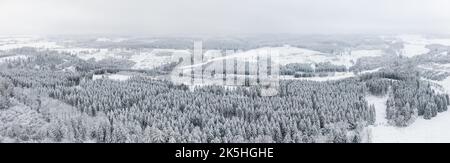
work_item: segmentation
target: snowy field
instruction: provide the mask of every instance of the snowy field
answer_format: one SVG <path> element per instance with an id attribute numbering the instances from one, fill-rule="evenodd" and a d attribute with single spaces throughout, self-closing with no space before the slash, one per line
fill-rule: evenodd
<path id="1" fill-rule="evenodd" d="M 388 125 L 386 117 L 386 104 L 388 97 L 389 96 L 378 97 L 376 96 L 370 95 L 365 99 L 368 101 L 369 105 L 374 105 L 376 109 L 376 121 L 374 125 L 375 126 L 384 126 Z"/>
<path id="2" fill-rule="evenodd" d="M 398 39 L 404 42 L 404 47 L 402 50 L 402 55 L 408 57 L 412 57 L 428 53 L 430 50 L 425 46 L 433 44 L 438 44 L 448 46 L 450 46 L 450 39 L 431 39 L 418 35 L 401 35 L 397 37 Z"/>
<path id="3" fill-rule="evenodd" d="M 11 38 L 0 38 L 0 50 L 7 51 L 5 50 L 10 50 L 25 47 L 32 47 L 40 49 L 51 49 L 60 48 L 62 47 L 55 42 L 53 42 L 47 41 L 38 37 L 15 37 Z"/>
<path id="4" fill-rule="evenodd" d="M 281 65 L 284 65 L 292 63 L 320 63 L 329 62 L 335 65 L 342 65 L 347 67 L 351 67 L 359 58 L 368 57 L 373 57 L 380 56 L 384 53 L 380 50 L 357 50 L 353 51 L 349 54 L 339 55 L 329 54 L 307 49 L 287 46 L 283 46 L 281 47 L 267 47 L 256 49 L 251 50 L 243 52 L 239 52 L 228 56 L 224 58 L 217 58 L 213 60 L 217 60 L 237 57 L 238 58 L 244 58 L 246 57 L 251 59 L 256 60 L 256 56 L 267 53 L 273 54 L 277 54 L 279 56 L 278 60 Z"/>
<path id="5" fill-rule="evenodd" d="M 146 53 L 139 53 L 132 56 L 129 60 L 130 60 L 136 63 L 133 67 L 133 69 L 151 69 L 161 65 L 166 64 L 173 61 L 173 57 L 171 56 L 184 55 L 190 55 L 191 53 L 187 50 L 166 49 L 154 49 L 150 53 L 144 52 Z"/>
<path id="6" fill-rule="evenodd" d="M 450 111 L 445 111 L 447 112 L 439 113 L 437 116 L 430 120 L 426 120 L 422 118 L 418 118 L 414 123 L 409 126 L 404 128 L 382 125 L 370 128 L 372 132 L 372 142 L 377 143 L 450 143 Z"/>
<path id="7" fill-rule="evenodd" d="M 247 61 L 251 63 L 256 63 L 258 56 L 261 56 L 269 54 L 272 56 L 272 61 L 280 64 L 281 65 L 285 65 L 293 63 L 302 63 L 306 64 L 323 63 L 330 63 L 334 65 L 340 66 L 344 66 L 348 68 L 352 66 L 356 63 L 358 59 L 366 57 L 375 57 L 384 55 L 384 52 L 380 50 L 359 50 L 351 51 L 350 53 L 341 55 L 331 54 L 324 53 L 307 49 L 288 46 L 288 45 L 280 47 L 267 47 L 232 53 L 225 56 L 221 56 L 220 51 L 214 50 L 207 50 L 204 55 L 205 61 L 201 63 L 190 66 L 180 67 L 183 69 L 205 65 L 209 63 L 212 65 L 217 65 L 220 61 L 227 60 L 232 60 L 236 59 L 239 61 Z M 303 80 L 325 81 L 330 80 L 338 80 L 355 76 L 352 72 L 346 72 L 342 73 L 337 73 L 333 76 L 327 77 L 298 78 L 287 76 L 283 76 L 282 79 Z M 138 63 L 135 65 L 141 65 L 142 60 L 133 60 Z M 190 54 L 187 50 L 185 54 Z M 374 72 L 380 69 L 375 69 Z"/>
<path id="8" fill-rule="evenodd" d="M 117 58 L 118 56 L 112 53 L 111 53 L 106 49 L 102 49 L 100 50 L 99 51 L 99 52 L 84 54 L 78 54 L 77 56 L 80 58 L 84 60 L 95 59 L 93 60 L 98 61 L 109 58 Z"/>

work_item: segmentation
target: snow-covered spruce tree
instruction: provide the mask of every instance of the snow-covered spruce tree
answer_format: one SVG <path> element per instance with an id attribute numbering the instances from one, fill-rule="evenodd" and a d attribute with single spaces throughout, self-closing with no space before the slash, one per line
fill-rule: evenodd
<path id="1" fill-rule="evenodd" d="M 9 81 L 5 79 L 0 77 L 0 109 L 6 109 L 10 107 L 10 101 L 9 99 L 12 93 L 12 89 L 13 87 L 10 81 Z"/>

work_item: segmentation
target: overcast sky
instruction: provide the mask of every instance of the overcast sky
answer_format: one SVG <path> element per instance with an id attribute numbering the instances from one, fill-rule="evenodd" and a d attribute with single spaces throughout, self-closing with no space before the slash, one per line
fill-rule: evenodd
<path id="1" fill-rule="evenodd" d="M 217 35 L 240 34 L 277 33 L 321 34 L 350 33 L 450 33 L 450 0 L 445 0 L 0 0 L 0 34 L 4 35 L 13 34 L 35 34 L 39 35 L 54 34 L 104 34 L 127 35 L 147 35 L 206 34 Z"/>

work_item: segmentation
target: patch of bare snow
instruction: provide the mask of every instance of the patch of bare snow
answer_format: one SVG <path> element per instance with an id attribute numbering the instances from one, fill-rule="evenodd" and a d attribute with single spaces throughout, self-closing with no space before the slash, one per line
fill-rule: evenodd
<path id="1" fill-rule="evenodd" d="M 436 82 L 441 85 L 446 91 L 446 93 L 450 93 L 450 77 L 448 77 L 444 80 Z"/>
<path id="2" fill-rule="evenodd" d="M 102 75 L 93 75 L 93 80 L 106 79 L 114 80 L 119 81 L 125 81 L 131 78 L 131 76 L 130 75 L 114 74 L 104 74 Z"/>
<path id="3" fill-rule="evenodd" d="M 375 57 L 383 55 L 385 53 L 381 50 L 354 50 L 350 52 L 350 54 L 337 55 L 330 61 L 329 62 L 336 65 L 342 65 L 347 67 L 348 69 L 356 63 L 358 59 L 368 57 Z"/>
<path id="4" fill-rule="evenodd" d="M 419 55 L 425 54 L 429 52 L 430 50 L 424 46 L 427 46 L 423 44 L 411 43 L 407 43 L 405 44 L 404 45 L 404 49 L 402 51 L 402 55 L 408 57 L 413 57 Z"/>
<path id="5" fill-rule="evenodd" d="M 428 53 L 431 50 L 425 47 L 428 45 L 433 44 L 438 44 L 448 46 L 450 46 L 450 39 L 434 39 L 426 38 L 422 36 L 418 35 L 401 35 L 396 37 L 404 42 L 404 47 L 402 50 L 402 55 L 407 57 L 411 57 Z"/>
<path id="6" fill-rule="evenodd" d="M 422 118 L 418 118 L 414 123 L 407 127 L 403 128 L 391 126 L 379 126 L 371 128 L 372 132 L 372 142 L 377 143 L 450 143 L 450 111 L 447 111 L 439 114 L 431 120 L 426 120 Z"/>
<path id="7" fill-rule="evenodd" d="M 69 66 L 71 67 L 67 67 L 63 69 L 63 71 L 70 72 L 76 72 L 76 68 L 73 66 Z"/>
<path id="8" fill-rule="evenodd" d="M 378 68 L 370 70 L 363 71 L 358 74 L 367 74 L 377 72 L 383 68 L 381 67 L 379 68 Z"/>
<path id="9" fill-rule="evenodd" d="M 367 100 L 369 105 L 374 105 L 375 107 L 376 117 L 375 126 L 383 125 L 387 125 L 386 112 L 386 104 L 388 97 L 388 96 L 379 97 L 377 96 L 370 95 L 366 97 L 366 101 Z"/>
<path id="10" fill-rule="evenodd" d="M 284 75 L 280 77 L 280 79 L 285 80 L 302 80 L 317 81 L 321 82 L 326 81 L 340 80 L 352 77 L 355 77 L 355 74 L 352 72 L 336 72 L 335 75 L 331 76 L 323 77 L 302 77 L 296 78 L 293 76 Z"/>
<path id="11" fill-rule="evenodd" d="M 108 42 L 119 43 L 127 40 L 128 39 L 122 38 L 111 38 L 113 39 L 109 38 L 97 38 L 96 41 L 99 42 Z"/>
<path id="12" fill-rule="evenodd" d="M 130 60 L 136 63 L 132 68 L 135 69 L 152 69 L 158 66 L 168 63 L 172 62 L 173 57 L 171 56 L 178 55 L 190 55 L 191 53 L 187 50 L 166 49 L 154 49 L 151 53 L 144 52 L 131 56 Z M 160 54 L 164 54 L 165 55 L 160 55 Z"/>
<path id="13" fill-rule="evenodd" d="M 88 54 L 89 54 L 100 51 L 99 49 L 91 48 L 81 48 L 70 47 L 66 48 L 61 48 L 53 49 L 59 52 L 63 52 L 75 55 Z"/>
<path id="14" fill-rule="evenodd" d="M 118 55 L 113 52 L 112 52 L 107 49 L 99 49 L 99 51 L 95 51 L 94 53 L 81 53 L 77 54 L 78 57 L 84 60 L 94 59 L 95 61 L 99 61 L 104 59 L 111 58 L 124 59 L 124 57 Z"/>
<path id="15" fill-rule="evenodd" d="M 58 43 L 55 42 L 41 41 L 38 41 L 34 42 L 23 42 L 17 43 L 7 44 L 0 46 L 0 50 L 8 50 L 20 48 L 25 47 L 32 47 L 40 49 L 51 49 L 58 48 L 62 47 L 56 44 Z"/>

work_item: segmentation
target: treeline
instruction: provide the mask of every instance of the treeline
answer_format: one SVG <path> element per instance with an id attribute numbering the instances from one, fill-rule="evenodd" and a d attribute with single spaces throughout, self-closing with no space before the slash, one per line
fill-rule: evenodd
<path id="1" fill-rule="evenodd" d="M 309 64 L 305 63 L 293 63 L 285 65 L 280 67 L 280 74 L 283 75 L 293 75 L 299 77 L 312 77 L 317 75 L 320 76 L 327 76 L 326 74 L 330 73 L 339 72 L 346 72 L 347 70 L 346 66 L 340 65 L 335 65 L 328 62 L 324 62 L 326 63 Z"/>
<path id="2" fill-rule="evenodd" d="M 51 71 L 45 70 L 27 69 L 15 68 L 13 69 L 9 69 L 5 71 L 0 71 L 0 76 L 1 76 L 10 80 L 12 84 L 16 87 L 29 88 L 41 88 L 52 89 L 56 87 L 62 87 L 60 86 L 69 87 L 74 86 L 79 84 L 82 79 L 83 81 L 83 76 L 80 74 L 72 72 L 60 71 Z"/>

